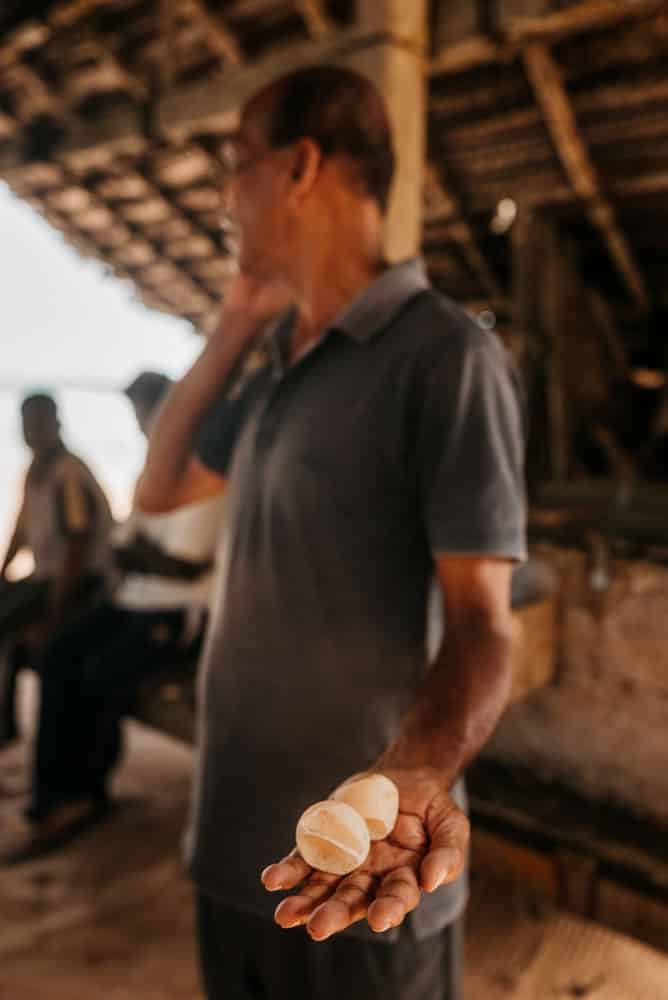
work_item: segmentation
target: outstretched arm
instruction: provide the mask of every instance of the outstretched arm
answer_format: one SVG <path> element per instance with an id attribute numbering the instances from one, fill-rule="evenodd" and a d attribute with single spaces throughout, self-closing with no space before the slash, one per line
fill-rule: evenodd
<path id="1" fill-rule="evenodd" d="M 449 794 L 454 781 L 487 742 L 506 704 L 511 684 L 510 653 L 510 559 L 447 556 L 437 562 L 446 608 L 447 634 L 439 656 L 429 672 L 413 706 L 405 716 L 396 739 L 370 770 L 384 773 L 399 787 L 399 818 L 389 839 L 373 842 L 366 863 L 344 879 L 310 869 L 296 852 L 263 872 L 262 881 L 269 891 L 299 888 L 297 893 L 282 902 L 276 910 L 276 921 L 285 928 L 305 924 L 311 937 L 321 941 L 364 917 L 377 933 L 399 924 L 417 906 L 422 891 L 431 891 L 457 878 L 464 868 L 469 836 L 469 822 Z"/>

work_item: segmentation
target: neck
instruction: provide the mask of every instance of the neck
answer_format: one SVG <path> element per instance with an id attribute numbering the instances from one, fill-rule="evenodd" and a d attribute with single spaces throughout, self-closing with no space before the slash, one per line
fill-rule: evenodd
<path id="1" fill-rule="evenodd" d="M 309 241 L 309 247 L 318 246 L 319 253 L 304 253 L 292 281 L 296 289 L 299 318 L 293 341 L 293 358 L 319 337 L 344 309 L 350 305 L 383 270 L 382 241 L 380 227 L 372 225 L 363 211 L 359 211 L 359 224 L 342 233 L 332 226 L 330 235 L 321 233 L 317 240 Z"/>
<path id="2" fill-rule="evenodd" d="M 54 442 L 50 445 L 39 450 L 33 453 L 34 460 L 39 463 L 47 462 L 57 455 L 61 451 L 63 446 L 62 441 L 59 440 Z"/>
<path id="3" fill-rule="evenodd" d="M 37 451 L 33 451 L 33 457 L 30 469 L 31 475 L 38 478 L 42 475 L 45 474 L 52 462 L 62 450 L 63 445 L 60 441 L 49 447 Z"/>

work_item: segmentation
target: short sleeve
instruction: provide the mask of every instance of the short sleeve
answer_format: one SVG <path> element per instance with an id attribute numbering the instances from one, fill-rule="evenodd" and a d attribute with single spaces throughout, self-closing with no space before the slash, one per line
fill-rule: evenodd
<path id="1" fill-rule="evenodd" d="M 208 412 L 198 429 L 193 450 L 197 458 L 211 470 L 221 476 L 226 476 L 229 470 L 235 447 L 248 415 L 262 387 L 266 383 L 267 373 L 264 369 L 251 376 L 240 391 L 221 396 Z"/>
<path id="2" fill-rule="evenodd" d="M 491 340 L 492 335 L 476 331 L 469 337 L 455 337 L 456 346 L 443 351 L 425 376 L 417 447 L 424 521 L 430 547 L 433 554 L 489 554 L 521 560 L 526 559 L 526 506 L 524 474 L 525 428 L 523 400 L 518 374 L 502 345 Z"/>

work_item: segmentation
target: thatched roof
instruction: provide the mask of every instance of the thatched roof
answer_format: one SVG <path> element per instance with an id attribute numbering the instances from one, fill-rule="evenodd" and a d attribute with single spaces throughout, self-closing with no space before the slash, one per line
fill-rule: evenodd
<path id="1" fill-rule="evenodd" d="M 231 262 L 220 225 L 220 147 L 240 101 L 255 80 L 299 62 L 332 58 L 361 42 L 351 0 L 125 0 L 13 0 L 0 15 L 0 176 L 82 252 L 104 260 L 115 274 L 133 281 L 146 305 L 185 316 L 202 330 L 211 325 Z M 501 199 L 513 199 L 521 210 L 537 205 L 564 218 L 580 250 L 582 266 L 611 302 L 635 316 L 668 302 L 668 2 L 664 0 L 503 0 L 460 3 L 432 0 L 427 58 L 429 89 L 429 165 L 425 179 L 425 252 L 435 279 L 450 295 L 464 302 L 492 302 L 502 313 L 511 298 L 510 237 L 496 211 Z"/>

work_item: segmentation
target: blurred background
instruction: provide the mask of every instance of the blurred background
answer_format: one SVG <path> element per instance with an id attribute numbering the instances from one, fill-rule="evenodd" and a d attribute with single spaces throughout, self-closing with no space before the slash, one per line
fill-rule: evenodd
<path id="1" fill-rule="evenodd" d="M 138 302 L 129 283 L 111 280 L 103 263 L 82 259 L 53 228 L 0 182 L 0 272 L 2 276 L 3 327 L 0 368 L 0 452 L 3 457 L 3 477 L 0 492 L 0 549 L 8 542 L 28 455 L 21 437 L 19 404 L 26 393 L 46 388 L 55 391 L 70 448 L 87 461 L 107 491 L 115 516 L 120 520 L 128 514 L 131 490 L 143 460 L 144 448 L 129 402 L 120 392 L 140 370 L 156 366 L 157 359 L 167 375 L 181 374 L 198 351 L 198 340 L 189 322 L 152 312 Z"/>

